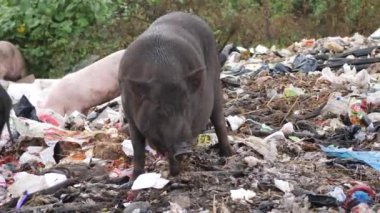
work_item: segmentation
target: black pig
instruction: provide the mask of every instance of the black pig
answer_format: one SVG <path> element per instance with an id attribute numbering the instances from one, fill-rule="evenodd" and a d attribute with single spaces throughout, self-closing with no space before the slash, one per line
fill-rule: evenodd
<path id="1" fill-rule="evenodd" d="M 191 152 L 191 146 L 198 136 L 204 129 L 210 119 L 215 128 L 218 137 L 220 150 L 223 155 L 230 156 L 233 152 L 227 138 L 227 132 L 222 107 L 222 97 L 220 79 L 220 67 L 216 45 L 212 32 L 208 25 L 197 16 L 182 12 L 172 12 L 161 17 L 152 23 L 150 27 L 128 46 L 120 64 L 119 79 L 123 109 L 130 126 L 130 131 L 134 152 L 134 163 L 133 180 L 144 171 L 145 159 L 145 140 L 158 151 L 166 155 L 168 159 L 171 175 L 176 175 L 180 172 L 179 157 Z"/>
<path id="2" fill-rule="evenodd" d="M 9 121 L 10 113 L 10 112 L 12 108 L 12 101 L 9 95 L 5 89 L 0 85 L 0 135 L 6 123 L 7 125 L 8 131 L 10 131 Z M 11 138 L 11 133 L 10 136 Z"/>

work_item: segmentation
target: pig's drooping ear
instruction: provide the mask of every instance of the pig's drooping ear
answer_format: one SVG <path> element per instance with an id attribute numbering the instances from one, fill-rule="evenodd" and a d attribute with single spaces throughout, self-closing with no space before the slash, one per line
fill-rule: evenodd
<path id="1" fill-rule="evenodd" d="M 193 92 L 197 90 L 201 84 L 203 80 L 203 76 L 205 71 L 205 68 L 204 67 L 193 70 L 190 74 L 188 74 L 185 78 L 185 80 L 187 85 L 191 92 Z"/>
<path id="2" fill-rule="evenodd" d="M 140 95 L 138 96 L 143 96 L 149 93 L 150 91 L 150 82 L 146 81 L 142 81 L 130 79 L 128 79 L 128 83 L 130 86 L 130 87 L 134 93 Z"/>

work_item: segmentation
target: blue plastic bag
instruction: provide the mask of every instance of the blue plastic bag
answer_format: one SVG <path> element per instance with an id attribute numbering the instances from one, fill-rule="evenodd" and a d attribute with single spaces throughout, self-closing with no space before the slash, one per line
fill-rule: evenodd
<path id="1" fill-rule="evenodd" d="M 380 171 L 380 152 L 378 151 L 354 151 L 344 148 L 339 148 L 327 147 L 321 146 L 322 151 L 325 152 L 326 155 L 331 157 L 335 157 L 343 159 L 350 159 L 359 161 L 363 162 L 378 171 Z"/>

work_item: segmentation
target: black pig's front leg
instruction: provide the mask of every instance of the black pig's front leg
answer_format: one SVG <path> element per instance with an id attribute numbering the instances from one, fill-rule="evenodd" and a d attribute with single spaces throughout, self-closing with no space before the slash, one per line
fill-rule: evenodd
<path id="1" fill-rule="evenodd" d="M 233 151 L 228 141 L 228 138 L 226 125 L 223 113 L 222 104 L 222 100 L 221 85 L 218 83 L 215 90 L 214 103 L 213 109 L 211 117 L 211 121 L 215 128 L 215 131 L 217 135 L 219 141 L 218 145 L 220 149 L 222 155 L 226 156 L 230 156 L 233 155 Z"/>
<path id="2" fill-rule="evenodd" d="M 132 180 L 133 182 L 140 174 L 144 173 L 145 159 L 145 138 L 137 128 L 133 122 L 130 122 L 130 131 L 133 149 L 134 150 L 133 163 L 134 166 Z"/>

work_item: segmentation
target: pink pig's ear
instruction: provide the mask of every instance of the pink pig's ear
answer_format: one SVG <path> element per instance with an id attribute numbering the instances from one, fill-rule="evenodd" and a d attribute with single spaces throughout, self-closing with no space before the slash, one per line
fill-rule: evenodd
<path id="1" fill-rule="evenodd" d="M 149 94 L 151 86 L 149 81 L 143 81 L 128 79 L 128 83 L 130 87 L 134 93 L 140 95 L 138 96 L 142 96 L 148 94 Z"/>
<path id="2" fill-rule="evenodd" d="M 185 77 L 185 81 L 187 85 L 191 92 L 195 92 L 200 86 L 202 83 L 204 77 L 205 67 L 204 67 L 193 70 L 190 74 L 189 74 Z"/>

